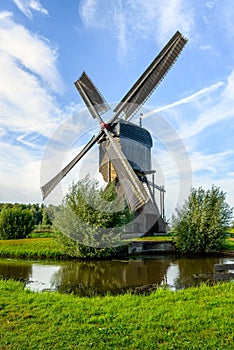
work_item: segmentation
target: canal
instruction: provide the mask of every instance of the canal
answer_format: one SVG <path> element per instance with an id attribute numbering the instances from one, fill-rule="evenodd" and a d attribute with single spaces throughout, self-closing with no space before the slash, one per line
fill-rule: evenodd
<path id="1" fill-rule="evenodd" d="M 82 296 L 89 296 L 98 294 L 102 295 L 108 292 L 115 294 L 122 293 L 123 291 L 149 285 L 160 286 L 166 285 L 172 290 L 176 290 L 198 285 L 203 281 L 213 283 L 213 272 L 214 264 L 229 263 L 234 263 L 234 258 L 214 257 L 179 258 L 169 255 L 159 255 L 148 257 L 122 260 L 86 261 L 64 261 L 55 262 L 33 261 L 14 259 L 0 259 L 0 278 L 10 278 L 23 281 L 27 287 L 34 291 L 46 291 L 44 290 L 58 291 L 64 293 L 73 293 Z"/>

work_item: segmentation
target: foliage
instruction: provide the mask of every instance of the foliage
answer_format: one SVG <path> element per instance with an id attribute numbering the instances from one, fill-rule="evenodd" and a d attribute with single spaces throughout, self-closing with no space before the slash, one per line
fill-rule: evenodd
<path id="1" fill-rule="evenodd" d="M 101 248 L 97 248 L 92 246 L 88 246 L 80 243 L 71 239 L 66 235 L 60 232 L 56 232 L 55 239 L 58 244 L 60 248 L 64 253 L 66 255 L 70 257 L 71 258 L 80 258 L 101 259 L 112 258 L 121 256 L 127 254 L 127 246 L 122 243 L 121 244 L 120 246 Z"/>
<path id="2" fill-rule="evenodd" d="M 50 205 L 47 209 L 44 204 L 40 204 L 36 203 L 34 204 L 12 203 L 0 203 L 0 212 L 4 209 L 18 209 L 23 210 L 28 209 L 31 213 L 33 217 L 34 226 L 35 225 L 44 224 L 49 225 L 47 224 L 51 225 L 51 221 L 48 214 L 46 213 L 49 211 L 50 207 Z"/>
<path id="3" fill-rule="evenodd" d="M 161 349 L 179 349 L 183 350 L 198 349 L 218 349 L 233 350 L 233 300 L 234 286 L 232 282 L 211 287 L 205 286 L 174 292 L 164 289 L 159 289 L 150 295 L 140 296 L 128 294 L 117 296 L 111 296 L 87 298 L 48 292 L 36 293 L 24 289 L 21 283 L 9 280 L 10 281 L 0 281 L 0 293 L 1 297 L 0 310 L 0 348 L 5 349 L 32 349 L 43 350 L 47 348 L 56 350 L 71 349 L 93 349 L 97 350 L 106 349 L 144 349 L 148 350 Z"/>
<path id="4" fill-rule="evenodd" d="M 44 207 L 42 210 L 42 223 L 40 223 L 44 226 L 46 226 L 49 222 L 50 224 L 49 214 L 48 216 L 47 209 Z"/>
<path id="5" fill-rule="evenodd" d="M 222 247 L 222 248 L 226 250 L 230 250 L 234 251 L 234 239 L 230 238 L 228 239 L 226 239 Z"/>
<path id="6" fill-rule="evenodd" d="M 206 191 L 200 187 L 197 189 L 192 189 L 190 196 L 181 209 L 177 211 L 177 217 L 173 217 L 172 231 L 176 236 L 176 243 L 178 250 L 184 253 L 202 253 L 219 251 L 223 245 L 226 237 L 227 229 L 230 224 L 232 216 L 232 210 L 225 201 L 226 194 L 217 187 L 213 186 L 211 189 Z"/>
<path id="7" fill-rule="evenodd" d="M 11 208 L 5 208 L 1 210 L 0 215 L 0 239 L 9 239 L 26 238 L 33 229 L 34 225 L 32 213 L 27 209 L 22 209 L 15 207 Z"/>
<path id="8" fill-rule="evenodd" d="M 64 249 L 73 255 L 80 257 L 108 256 L 112 255 L 115 251 L 114 247 L 122 245 L 121 239 L 124 229 L 124 225 L 132 219 L 132 215 L 129 211 L 117 197 L 113 183 L 104 190 L 99 188 L 98 182 L 87 177 L 86 178 L 71 186 L 67 195 L 66 195 L 62 205 L 55 212 L 54 226 L 62 233 L 58 237 Z"/>

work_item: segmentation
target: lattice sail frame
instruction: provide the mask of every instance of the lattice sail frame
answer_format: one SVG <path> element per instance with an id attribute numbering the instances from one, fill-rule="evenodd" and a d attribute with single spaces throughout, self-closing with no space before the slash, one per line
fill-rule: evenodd
<path id="1" fill-rule="evenodd" d="M 125 117 L 125 119 L 131 119 L 135 114 L 151 95 L 165 76 L 175 62 L 181 52 L 188 41 L 178 30 L 171 39 L 159 54 L 153 61 L 129 91 L 123 98 L 119 104 L 115 107 L 114 112 L 119 113 L 121 110 L 121 116 Z"/>
<path id="2" fill-rule="evenodd" d="M 84 101 L 87 107 L 88 107 L 93 118 L 96 118 L 96 114 L 92 113 L 93 109 L 90 107 L 93 107 L 98 114 L 101 115 L 103 114 L 110 109 L 110 107 L 100 92 L 95 86 L 92 81 L 85 72 L 83 72 L 80 78 L 74 83 L 76 87 Z"/>

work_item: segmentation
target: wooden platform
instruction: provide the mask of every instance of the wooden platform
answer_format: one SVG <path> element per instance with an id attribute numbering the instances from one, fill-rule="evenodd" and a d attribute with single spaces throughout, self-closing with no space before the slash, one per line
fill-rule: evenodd
<path id="1" fill-rule="evenodd" d="M 129 254 L 144 254 L 163 253 L 173 253 L 174 251 L 174 245 L 172 241 L 168 241 L 164 240 L 160 241 L 156 241 L 152 240 L 152 241 L 147 240 L 143 241 L 144 240 L 138 241 L 136 240 L 129 243 L 129 247 L 128 250 Z"/>
<path id="2" fill-rule="evenodd" d="M 214 280 L 227 281 L 234 280 L 234 268 L 234 263 L 232 264 L 215 264 L 214 267 Z M 233 272 L 229 272 L 232 271 L 233 271 Z"/>

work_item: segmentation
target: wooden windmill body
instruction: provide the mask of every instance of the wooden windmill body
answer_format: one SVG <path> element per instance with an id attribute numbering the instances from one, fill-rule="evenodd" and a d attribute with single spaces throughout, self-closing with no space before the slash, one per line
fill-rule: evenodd
<path id="1" fill-rule="evenodd" d="M 135 172 L 139 174 L 145 174 L 151 172 L 151 149 L 153 145 L 152 138 L 149 131 L 135 124 L 127 122 L 121 120 L 114 124 L 112 128 L 112 132 L 114 136 L 115 141 L 119 146 Z M 104 181 L 109 182 L 107 183 L 114 181 L 118 177 L 111 161 L 106 150 L 109 142 L 108 138 L 104 137 L 99 142 L 99 170 L 103 177 Z"/>

